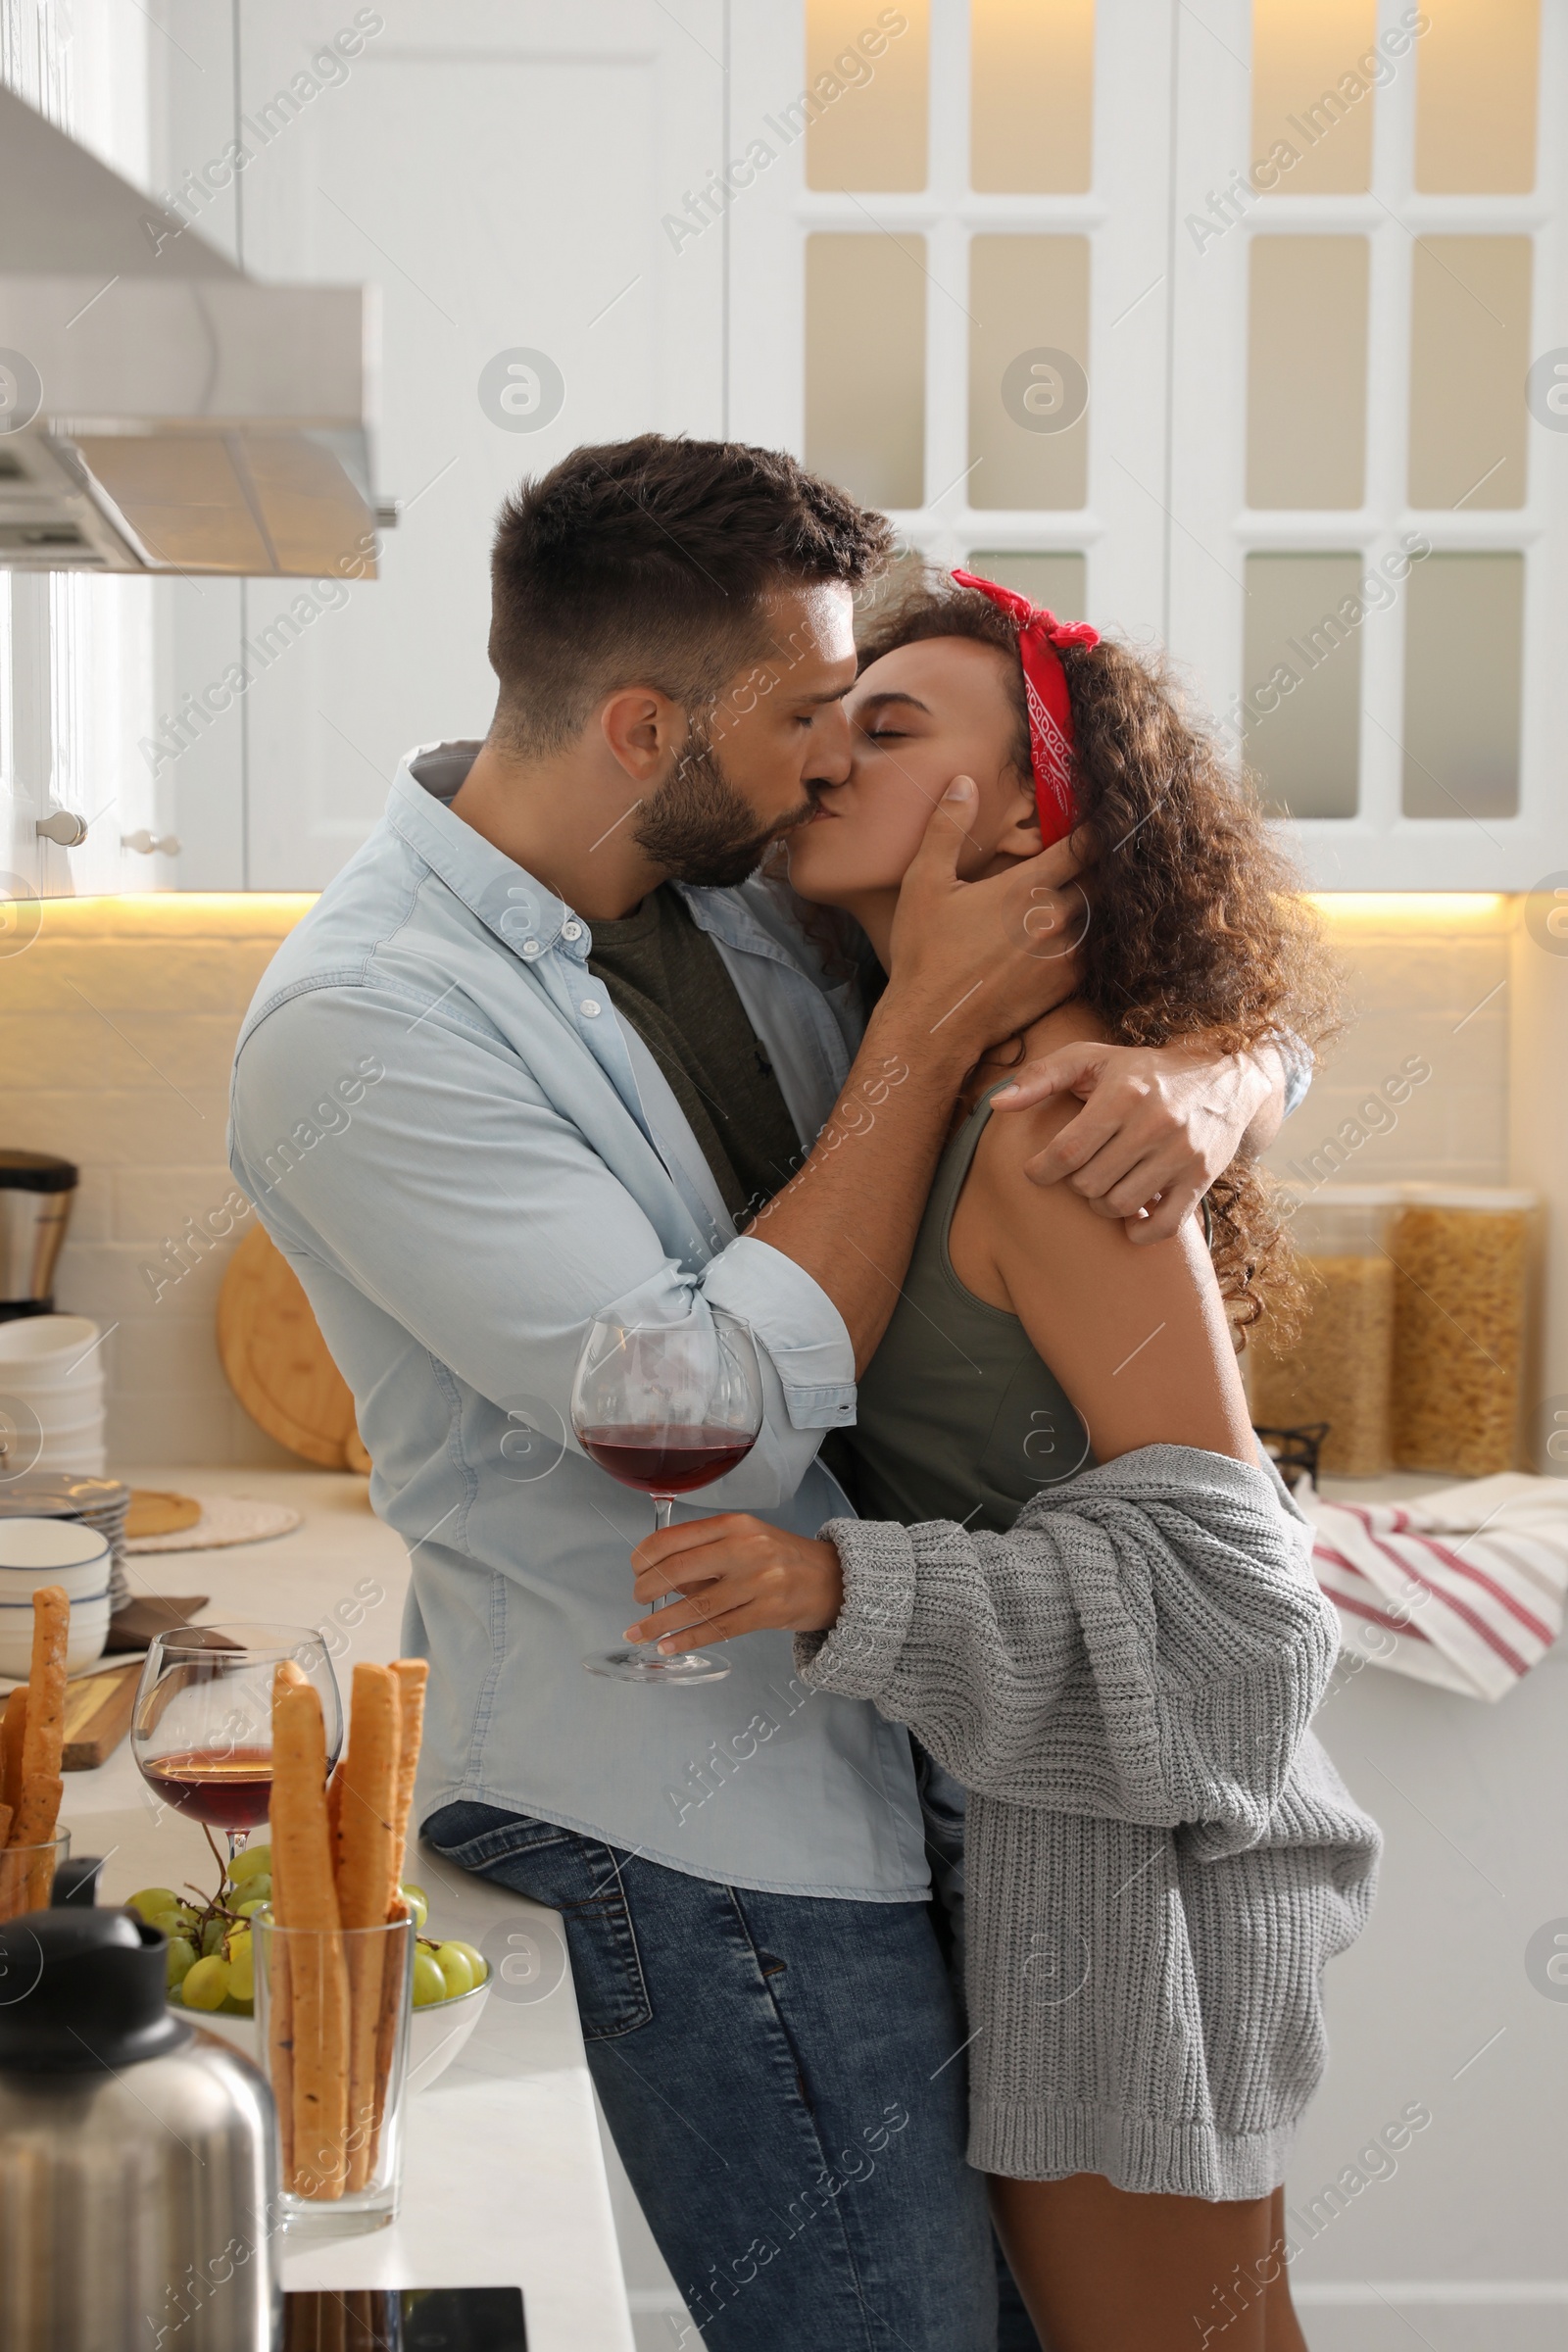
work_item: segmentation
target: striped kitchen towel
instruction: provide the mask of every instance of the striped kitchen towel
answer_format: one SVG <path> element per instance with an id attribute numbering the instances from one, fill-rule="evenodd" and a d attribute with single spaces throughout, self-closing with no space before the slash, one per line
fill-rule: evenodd
<path id="1" fill-rule="evenodd" d="M 1509 1472 L 1434 1492 L 1402 1505 L 1332 1501 L 1300 1490 L 1296 1498 L 1315 1526 L 1314 1563 L 1321 1588 L 1339 1610 L 1344 1648 L 1373 1664 L 1480 1698 L 1497 1700 L 1545 1654 L 1560 1633 L 1568 1579 L 1568 1485 L 1553 1479 Z"/>

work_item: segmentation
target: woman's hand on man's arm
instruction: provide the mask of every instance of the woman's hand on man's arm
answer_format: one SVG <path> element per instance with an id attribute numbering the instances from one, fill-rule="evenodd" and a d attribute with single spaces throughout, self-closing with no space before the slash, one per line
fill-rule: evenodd
<path id="1" fill-rule="evenodd" d="M 1044 1187 L 1064 1180 L 1102 1216 L 1125 1221 L 1130 1238 L 1142 1244 L 1168 1239 L 1209 1187 L 1244 1148 L 1252 1152 L 1268 1148 L 1283 1119 L 1288 1074 L 1280 1050 L 1267 1043 L 1247 1054 L 1216 1054 L 1200 1039 L 1158 1049 L 1117 1046 L 1094 1041 L 1071 1043 L 1026 1064 L 1011 1087 L 994 1097 L 995 1110 L 1015 1113 L 1068 1093 L 1081 1097 L 1085 1106 L 1026 1167 L 1031 1182 Z"/>
<path id="2" fill-rule="evenodd" d="M 843 1573 L 837 1550 L 829 1542 L 797 1536 L 743 1513 L 727 1513 L 671 1526 L 645 1539 L 632 1553 L 637 1599 L 650 1606 L 674 1592 L 684 1599 L 628 1627 L 625 1639 L 654 1645 L 664 1655 L 707 1646 L 758 1630 L 821 1631 L 835 1624 L 843 1604 Z"/>

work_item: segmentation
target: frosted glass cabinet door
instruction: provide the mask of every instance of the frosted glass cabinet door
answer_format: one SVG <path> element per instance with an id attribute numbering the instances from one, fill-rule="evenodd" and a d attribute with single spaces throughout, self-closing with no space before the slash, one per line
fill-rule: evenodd
<path id="1" fill-rule="evenodd" d="M 808 464 L 869 505 L 881 508 L 918 508 L 923 502 L 925 420 L 924 376 L 927 285 L 922 237 L 907 234 L 899 241 L 854 233 L 813 235 L 807 243 L 805 326 L 806 375 L 805 456 Z"/>
<path id="2" fill-rule="evenodd" d="M 733 153 L 758 129 L 773 153 L 729 216 L 728 377 L 730 428 L 744 438 L 787 446 L 890 512 L 906 548 L 943 568 L 984 550 L 991 572 L 1066 583 L 1056 599 L 1103 624 L 1156 634 L 1163 628 L 1167 477 L 1171 15 L 1141 0 L 939 0 L 883 9 L 836 0 L 732 10 L 728 121 Z"/>
<path id="3" fill-rule="evenodd" d="M 1093 185 L 1093 94 L 1096 24 L 1095 0 L 970 0 L 971 117 L 970 122 L 971 184 L 976 191 L 1003 193 L 1075 193 Z"/>
<path id="4" fill-rule="evenodd" d="M 710 175 L 723 156 L 723 0 L 682 0 L 679 23 L 654 0 L 564 10 L 545 0 L 380 0 L 359 55 L 305 102 L 298 78 L 352 13 L 335 0 L 240 0 L 236 97 L 254 155 L 243 180 L 244 263 L 262 278 L 377 284 L 383 335 L 376 490 L 403 503 L 400 525 L 384 534 L 374 582 L 248 581 L 217 601 L 239 603 L 233 621 L 208 626 L 191 689 L 239 660 L 252 680 L 224 719 L 246 817 L 241 870 L 186 875 L 187 885 L 291 889 L 322 885 L 377 822 L 398 758 L 419 741 L 486 732 L 496 691 L 486 658 L 489 540 L 499 503 L 522 476 L 545 470 L 574 445 L 657 429 L 711 434 L 721 430 L 723 231 Z M 192 124 L 187 164 L 217 151 L 204 121 Z"/>
<path id="5" fill-rule="evenodd" d="M 928 168 L 929 56 L 929 0 L 908 0 L 897 10 L 868 11 L 864 0 L 805 0 L 805 89 L 816 101 L 806 129 L 806 184 L 814 189 L 837 190 L 849 186 L 864 191 L 911 191 L 925 187 Z"/>
<path id="6" fill-rule="evenodd" d="M 1364 496 L 1367 390 L 1368 242 L 1360 236 L 1255 236 L 1251 241 L 1249 300 L 1247 504 L 1254 509 L 1356 509 Z"/>
<path id="7" fill-rule="evenodd" d="M 1084 236 L 1009 235 L 978 235 L 971 240 L 969 287 L 969 499 L 976 509 L 1074 510 L 1085 506 L 1088 492 L 1091 242 Z"/>
<path id="8" fill-rule="evenodd" d="M 1276 183 L 1294 195 L 1361 193 L 1371 185 L 1374 114 L 1365 100 L 1364 76 L 1355 64 L 1373 50 L 1378 15 L 1376 0 L 1257 0 L 1251 12 L 1251 159 L 1274 158 L 1281 171 Z"/>
<path id="9" fill-rule="evenodd" d="M 1414 244 L 1410 340 L 1409 505 L 1425 509 L 1517 509 L 1526 502 L 1525 466 L 1529 413 L 1519 394 L 1531 361 L 1531 242 L 1527 237 L 1429 236 Z"/>
<path id="10" fill-rule="evenodd" d="M 1178 14 L 1172 187 L 1168 642 L 1233 752 L 1254 767 L 1270 806 L 1289 812 L 1306 871 L 1326 890 L 1526 890 L 1568 867 L 1556 684 L 1568 619 L 1568 434 L 1551 402 L 1568 369 L 1568 141 L 1551 134 L 1568 107 L 1568 14 L 1526 0 L 1185 0 Z"/>

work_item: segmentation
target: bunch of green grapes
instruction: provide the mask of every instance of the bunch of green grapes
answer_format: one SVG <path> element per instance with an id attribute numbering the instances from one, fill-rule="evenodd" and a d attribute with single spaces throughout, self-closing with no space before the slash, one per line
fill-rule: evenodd
<path id="1" fill-rule="evenodd" d="M 170 2001 L 199 2012 L 253 2015 L 255 1956 L 250 1920 L 270 1904 L 272 1890 L 270 1844 L 245 1847 L 233 1859 L 216 1903 L 198 1909 L 167 1887 L 145 1887 L 129 1897 L 128 1906 L 168 1937 L 167 1982 Z M 488 1980 L 488 1965 L 475 1946 L 457 1939 L 443 1941 L 417 1935 L 428 1918 L 428 1899 L 422 1888 L 410 1885 L 399 1888 L 414 1914 L 417 1938 L 414 1968 L 413 2003 L 420 2008 L 459 1997 Z"/>

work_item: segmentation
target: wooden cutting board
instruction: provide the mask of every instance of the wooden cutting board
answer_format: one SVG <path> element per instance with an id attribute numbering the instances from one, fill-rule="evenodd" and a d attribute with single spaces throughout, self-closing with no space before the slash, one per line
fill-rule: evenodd
<path id="1" fill-rule="evenodd" d="M 131 1489 L 124 1529 L 126 1540 L 173 1533 L 196 1525 L 201 1515 L 201 1505 L 198 1499 L 169 1491 Z"/>
<path id="2" fill-rule="evenodd" d="M 253 1420 L 282 1445 L 321 1467 L 368 1469 L 368 1457 L 358 1438 L 352 1395 L 328 1352 L 301 1284 L 265 1230 L 258 1225 L 240 1243 L 225 1273 L 218 1306 L 217 1333 L 220 1355 L 231 1389 Z"/>
<path id="3" fill-rule="evenodd" d="M 70 1681 L 66 1689 L 62 1771 L 93 1770 L 107 1761 L 130 1728 L 142 1661 L 138 1659 L 117 1668 Z"/>

